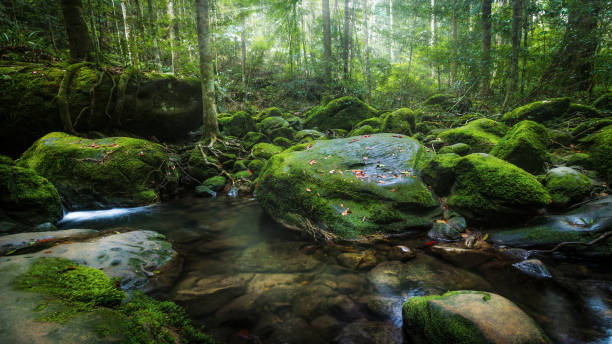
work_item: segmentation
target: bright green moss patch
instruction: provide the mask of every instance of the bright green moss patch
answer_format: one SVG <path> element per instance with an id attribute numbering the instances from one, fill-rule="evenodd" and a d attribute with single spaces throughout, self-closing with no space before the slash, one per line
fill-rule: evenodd
<path id="1" fill-rule="evenodd" d="M 540 123 L 556 118 L 561 117 L 567 112 L 571 102 L 569 98 L 555 98 L 552 99 L 534 102 L 515 109 L 503 115 L 502 120 L 507 123 L 513 124 L 523 120 L 531 120 Z"/>
<path id="2" fill-rule="evenodd" d="M 491 151 L 492 155 L 509 162 L 529 172 L 534 173 L 544 171 L 545 163 L 550 160 L 548 152 L 548 147 L 550 140 L 547 128 L 535 122 L 526 120 L 518 123 L 507 133 Z"/>
<path id="3" fill-rule="evenodd" d="M 162 191 L 160 185 L 170 186 L 177 183 L 180 176 L 174 164 L 172 155 L 165 147 L 145 140 L 123 137 L 113 137 L 95 140 L 78 137 L 59 132 L 55 132 L 46 135 L 34 143 L 23 155 L 19 162 L 21 166 L 32 168 L 39 174 L 52 182 L 74 209 L 97 208 L 102 204 L 107 207 L 114 206 L 134 206 L 150 204 L 158 200 Z M 143 200 L 142 191 L 153 190 L 157 196 L 154 200 L 149 199 Z"/>
<path id="4" fill-rule="evenodd" d="M 588 148 L 591 155 L 591 160 L 598 173 L 610 183 L 612 180 L 612 125 L 610 125 L 589 136 L 583 140 L 584 145 Z"/>
<path id="5" fill-rule="evenodd" d="M 239 111 L 231 116 L 219 118 L 218 120 L 221 131 L 226 135 L 238 137 L 242 137 L 248 133 L 255 131 L 255 122 L 249 114 L 244 111 Z"/>
<path id="6" fill-rule="evenodd" d="M 580 201 L 590 194 L 592 187 L 591 180 L 583 174 L 569 167 L 558 167 L 547 172 L 545 180 L 543 184 L 551 196 L 553 205 L 559 207 L 567 206 Z"/>
<path id="7" fill-rule="evenodd" d="M 262 132 L 267 135 L 269 135 L 275 130 L 281 128 L 286 128 L 290 126 L 288 122 L 284 119 L 282 117 L 278 117 L 274 116 L 276 117 L 269 117 L 267 118 L 257 125 L 258 130 Z"/>
<path id="8" fill-rule="evenodd" d="M 372 127 L 373 128 L 377 129 L 381 126 L 382 122 L 382 121 L 381 117 L 373 117 L 366 119 L 354 125 L 357 128 L 368 125 Z"/>
<path id="9" fill-rule="evenodd" d="M 313 109 L 306 114 L 306 118 L 305 126 L 309 128 L 318 128 L 319 130 L 338 129 L 351 130 L 354 125 L 359 122 L 377 115 L 377 111 L 367 104 L 357 98 L 348 96 L 330 101 L 326 106 L 317 107 Z"/>
<path id="10" fill-rule="evenodd" d="M 473 152 L 489 152 L 499 141 L 506 133 L 508 129 L 503 123 L 499 123 L 489 119 L 481 119 L 470 122 L 464 126 L 444 131 L 438 135 L 445 143 L 449 144 L 464 143 L 470 145 Z"/>
<path id="11" fill-rule="evenodd" d="M 213 191 L 217 192 L 223 190 L 225 186 L 226 182 L 226 178 L 223 176 L 215 176 L 205 180 L 201 185 L 209 188 Z"/>
<path id="12" fill-rule="evenodd" d="M 252 147 L 252 156 L 255 158 L 267 160 L 274 155 L 280 153 L 284 149 L 281 147 L 273 144 L 265 143 L 259 143 Z"/>
<path id="13" fill-rule="evenodd" d="M 287 148 L 293 145 L 293 142 L 289 139 L 285 137 L 280 136 L 273 139 L 273 144 L 279 146 L 283 148 Z"/>
<path id="14" fill-rule="evenodd" d="M 520 219 L 522 215 L 533 215 L 540 208 L 550 203 L 550 196 L 534 176 L 519 168 L 514 165 L 492 156 L 484 154 L 470 154 L 459 161 L 455 168 L 455 172 L 457 177 L 454 192 L 449 199 L 449 205 L 458 211 L 464 216 L 476 222 L 484 223 L 505 218 L 512 220 Z"/>
<path id="15" fill-rule="evenodd" d="M 364 126 L 359 127 L 348 134 L 348 136 L 357 136 L 368 135 L 376 133 L 379 130 L 374 129 L 372 126 L 368 125 L 364 125 Z"/>
<path id="16" fill-rule="evenodd" d="M 395 133 L 408 135 L 412 135 L 416 127 L 416 123 L 418 119 L 418 114 L 415 112 L 407 108 L 402 108 L 397 110 L 386 116 L 383 122 L 382 127 L 382 132 L 391 133 Z"/>
<path id="17" fill-rule="evenodd" d="M 427 164 L 423 170 L 421 175 L 424 181 L 429 185 L 431 185 L 438 196 L 444 196 L 448 195 L 455 180 L 455 168 L 461 159 L 459 155 L 452 153 L 448 153 L 444 154 L 438 154 Z"/>
<path id="18" fill-rule="evenodd" d="M 471 149 L 471 148 L 468 144 L 462 143 L 456 143 L 456 144 L 445 146 L 440 149 L 438 153 L 440 154 L 453 153 L 457 154 L 461 156 L 464 156 L 470 153 Z"/>

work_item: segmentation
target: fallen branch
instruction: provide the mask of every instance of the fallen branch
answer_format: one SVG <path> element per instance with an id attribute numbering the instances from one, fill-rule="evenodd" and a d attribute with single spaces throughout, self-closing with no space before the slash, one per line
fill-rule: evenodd
<path id="1" fill-rule="evenodd" d="M 575 242 L 563 242 L 559 244 L 553 248 L 549 250 L 529 250 L 528 253 L 530 255 L 534 253 L 552 253 L 556 251 L 565 246 L 572 245 L 579 245 L 590 246 L 610 236 L 612 236 L 612 231 L 609 231 L 604 233 L 595 239 L 591 241 L 587 242 L 573 241 Z"/>

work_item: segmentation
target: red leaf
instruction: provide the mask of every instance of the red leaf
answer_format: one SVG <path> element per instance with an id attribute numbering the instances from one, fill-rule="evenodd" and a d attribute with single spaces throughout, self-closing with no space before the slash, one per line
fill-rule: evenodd
<path id="1" fill-rule="evenodd" d="M 313 159 L 309 161 L 310 166 L 311 165 L 316 164 L 316 160 Z"/>
<path id="2" fill-rule="evenodd" d="M 425 246 L 430 246 L 436 243 L 436 241 L 430 241 L 426 243 L 425 242 Z"/>

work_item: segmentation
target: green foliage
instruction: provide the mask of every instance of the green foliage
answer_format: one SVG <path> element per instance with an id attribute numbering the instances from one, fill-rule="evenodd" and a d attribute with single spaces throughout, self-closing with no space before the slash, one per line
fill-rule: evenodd
<path id="1" fill-rule="evenodd" d="M 598 173 L 610 183 L 612 180 L 612 125 L 609 125 L 582 140 L 583 144 L 587 147 L 591 156 L 591 160 Z"/>

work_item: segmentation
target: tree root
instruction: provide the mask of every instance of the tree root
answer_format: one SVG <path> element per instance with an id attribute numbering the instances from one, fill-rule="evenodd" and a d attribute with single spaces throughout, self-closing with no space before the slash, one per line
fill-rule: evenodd
<path id="1" fill-rule="evenodd" d="M 69 66 L 64 73 L 57 96 L 55 98 L 58 103 L 59 113 L 63 128 L 67 133 L 78 136 L 82 136 L 75 130 L 70 113 L 70 108 L 69 104 L 68 99 L 70 92 L 70 87 L 74 76 L 78 71 L 82 67 L 88 64 L 87 62 L 81 62 Z"/>
<path id="2" fill-rule="evenodd" d="M 225 170 L 217 165 L 212 163 L 208 161 L 207 156 L 204 151 L 202 144 L 198 144 L 197 146 L 202 156 L 204 163 L 210 166 L 214 166 L 216 168 L 220 171 L 220 174 L 224 175 L 231 181 L 231 185 L 234 186 L 235 182 L 234 178 Z M 207 148 L 212 151 L 211 152 L 215 153 L 213 148 L 207 146 Z"/>
<path id="3" fill-rule="evenodd" d="M 578 245 L 591 246 L 600 241 L 610 236 L 612 236 L 612 231 L 609 231 L 602 234 L 594 240 L 587 242 L 573 241 L 575 242 L 563 242 L 559 244 L 553 248 L 548 250 L 529 250 L 528 253 L 530 255 L 536 253 L 534 254 L 547 253 L 552 253 L 556 251 L 565 246 L 574 245 Z"/>

